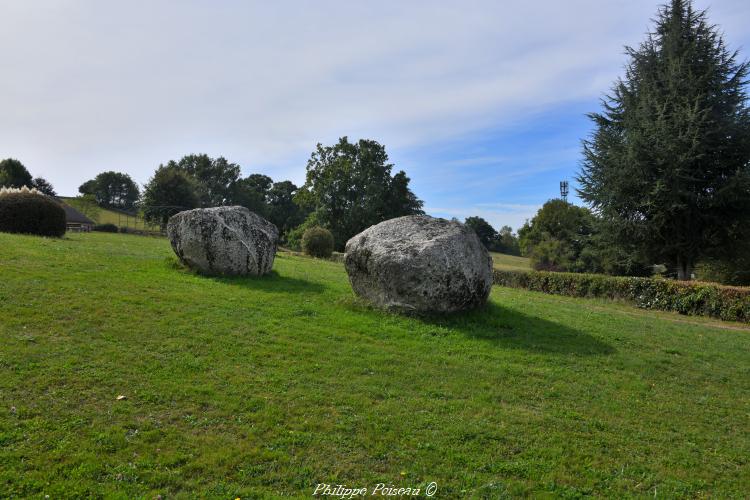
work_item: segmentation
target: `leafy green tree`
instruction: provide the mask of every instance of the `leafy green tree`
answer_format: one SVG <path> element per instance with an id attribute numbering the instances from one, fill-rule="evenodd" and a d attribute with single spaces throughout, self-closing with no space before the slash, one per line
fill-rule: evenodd
<path id="1" fill-rule="evenodd" d="M 212 158 L 205 154 L 193 154 L 185 156 L 178 161 L 169 161 L 166 167 L 178 169 L 182 171 L 194 180 L 200 201 L 200 206 L 207 207 L 226 205 L 231 202 L 235 190 L 232 185 L 240 179 L 241 170 L 238 164 L 228 162 L 224 157 Z"/>
<path id="2" fill-rule="evenodd" d="M 140 199 L 140 190 L 138 186 L 128 174 L 111 171 L 107 171 L 99 174 L 93 179 L 82 184 L 79 188 L 80 194 L 90 194 L 94 196 L 100 206 L 120 209 L 123 210 L 132 210 L 135 204 Z"/>
<path id="3" fill-rule="evenodd" d="M 624 79 L 617 81 L 611 93 L 603 102 L 604 112 L 590 115 L 596 127 L 592 137 L 584 142 L 584 163 L 578 178 L 581 198 L 590 204 L 616 233 L 618 242 L 633 242 L 651 262 L 668 262 L 675 266 L 679 279 L 688 279 L 697 260 L 728 252 L 742 238 L 750 208 L 750 115 L 746 102 L 748 63 L 737 63 L 737 53 L 728 50 L 717 27 L 709 24 L 705 12 L 694 10 L 691 1 L 673 0 L 659 10 L 655 29 L 637 49 L 627 48 L 630 59 Z"/>
<path id="4" fill-rule="evenodd" d="M 750 238 L 739 242 L 735 248 L 731 259 L 724 258 L 720 259 L 708 259 L 700 263 L 696 267 L 696 274 L 699 280 L 717 282 L 724 284 L 739 286 L 750 286 Z"/>
<path id="5" fill-rule="evenodd" d="M 631 242 L 623 241 L 618 241 L 618 229 L 603 219 L 595 216 L 592 234 L 578 256 L 577 267 L 582 272 L 603 273 L 611 275 L 636 276 L 648 276 L 653 274 L 654 266 L 645 253 L 640 251 L 638 247 Z"/>
<path id="6" fill-rule="evenodd" d="M 582 252 L 589 244 L 594 231 L 595 219 L 591 211 L 585 208 L 576 206 L 560 199 L 553 199 L 545 203 L 531 220 L 526 222 L 519 232 L 519 242 L 522 254 L 529 256 L 535 269 L 578 272 L 593 271 L 578 260 Z"/>
<path id="7" fill-rule="evenodd" d="M 0 161 L 0 187 L 9 187 L 20 188 L 24 186 L 32 187 L 32 176 L 23 164 L 15 159 L 9 158 Z"/>
<path id="8" fill-rule="evenodd" d="M 275 184 L 270 176 L 256 173 L 242 178 L 240 165 L 227 161 L 224 157 L 212 158 L 205 154 L 184 155 L 179 161 L 171 161 L 159 167 L 181 172 L 191 180 L 195 193 L 198 197 L 198 207 L 207 207 L 233 204 L 243 206 L 256 213 L 267 218 L 277 225 L 282 234 L 301 223 L 305 215 L 295 203 L 293 198 L 298 188 L 288 181 Z M 190 191 L 186 187 L 183 191 Z"/>
<path id="9" fill-rule="evenodd" d="M 535 244 L 530 253 L 530 257 L 533 268 L 537 270 L 560 272 L 568 272 L 576 269 L 576 256 L 573 248 L 569 242 L 560 240 L 552 237 L 546 237 Z"/>
<path id="10" fill-rule="evenodd" d="M 250 174 L 245 180 L 248 186 L 256 191 L 265 200 L 268 196 L 273 184 L 273 179 L 265 174 Z"/>
<path id="11" fill-rule="evenodd" d="M 498 231 L 494 249 L 498 252 L 511 255 L 520 255 L 520 249 L 518 237 L 513 232 L 512 227 L 505 225 Z"/>
<path id="12" fill-rule="evenodd" d="M 321 223 L 318 219 L 318 212 L 311 212 L 303 221 L 302 223 L 288 231 L 285 236 L 286 242 L 289 248 L 298 251 L 302 251 L 302 241 L 305 231 L 313 227 L 321 226 Z M 299 196 L 298 192 L 297 199 Z M 335 240 L 334 245 L 335 247 Z"/>
<path id="13" fill-rule="evenodd" d="M 399 171 L 393 177 L 391 181 L 389 203 L 391 213 L 400 214 L 395 216 L 418 214 L 423 213 L 423 202 L 417 198 L 415 194 L 410 190 L 409 186 L 410 178 L 406 176 L 405 171 Z"/>
<path id="14" fill-rule="evenodd" d="M 183 170 L 175 165 L 160 165 L 145 187 L 142 204 L 144 217 L 149 222 L 159 224 L 164 227 L 171 216 L 181 211 L 199 207 L 201 202 L 198 192 L 199 188 L 196 181 Z"/>
<path id="15" fill-rule="evenodd" d="M 91 195 L 95 197 L 96 189 L 96 180 L 92 179 L 85 182 L 79 186 L 78 190 L 81 195 Z"/>
<path id="16" fill-rule="evenodd" d="M 493 249 L 497 238 L 497 233 L 493 227 L 484 219 L 473 215 L 465 220 L 464 224 L 475 232 L 484 246 L 488 249 Z"/>
<path id="17" fill-rule="evenodd" d="M 247 208 L 251 211 L 265 217 L 268 215 L 268 208 L 265 193 L 260 190 L 254 180 L 249 177 L 234 181 L 231 187 L 231 204 L 243 206 Z"/>
<path id="18" fill-rule="evenodd" d="M 361 140 L 351 144 L 346 137 L 342 137 L 336 145 L 323 147 L 320 143 L 308 162 L 306 182 L 294 199 L 301 205 L 314 213 L 317 221 L 332 232 L 337 248 L 341 249 L 351 237 L 372 225 L 398 216 L 422 213 L 422 203 L 408 188 L 409 178 L 402 172 L 391 175 L 393 165 L 389 163 L 384 146 L 373 140 Z"/>
<path id="19" fill-rule="evenodd" d="M 98 221 L 101 213 L 101 209 L 96 200 L 95 196 L 92 194 L 83 194 L 83 195 L 70 199 L 64 201 L 94 221 Z"/>
<path id="20" fill-rule="evenodd" d="M 299 188 L 290 181 L 282 181 L 274 183 L 269 190 L 267 196 L 268 216 L 269 220 L 277 226 L 282 235 L 285 235 L 288 231 L 302 223 L 305 219 L 306 213 L 295 201 L 295 196 Z"/>
<path id="21" fill-rule="evenodd" d="M 41 177 L 35 177 L 31 183 L 32 187 L 36 189 L 40 192 L 46 195 L 51 196 L 56 196 L 56 192 L 52 184 L 45 179 Z"/>
<path id="22" fill-rule="evenodd" d="M 270 213 L 270 193 L 273 185 L 273 181 L 271 177 L 261 174 L 256 173 L 235 181 L 232 185 L 231 203 L 243 206 L 258 214 L 268 218 Z M 281 232 L 281 227 L 277 225 Z"/>

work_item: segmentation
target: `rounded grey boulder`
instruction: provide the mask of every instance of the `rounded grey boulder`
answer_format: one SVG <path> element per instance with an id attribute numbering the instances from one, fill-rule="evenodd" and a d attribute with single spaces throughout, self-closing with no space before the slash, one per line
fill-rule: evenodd
<path id="1" fill-rule="evenodd" d="M 377 306 L 391 311 L 408 313 L 453 312 L 474 308 L 486 302 L 492 286 L 492 261 L 487 251 L 473 231 L 459 222 L 425 216 L 406 216 L 385 221 L 369 228 L 349 240 L 346 245 L 345 266 L 353 289 L 356 294 Z"/>
<path id="2" fill-rule="evenodd" d="M 207 274 L 232 275 L 264 275 L 272 269 L 278 238 L 278 228 L 273 224 L 242 206 L 222 206 L 180 212 L 170 218 L 167 227 L 167 233 L 173 249 L 180 260 L 188 266 Z"/>

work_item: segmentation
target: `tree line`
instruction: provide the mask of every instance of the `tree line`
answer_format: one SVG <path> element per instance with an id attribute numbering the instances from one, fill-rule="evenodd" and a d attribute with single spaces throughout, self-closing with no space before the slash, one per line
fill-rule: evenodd
<path id="1" fill-rule="evenodd" d="M 265 217 L 278 227 L 284 241 L 298 247 L 303 230 L 313 226 L 324 226 L 332 232 L 336 249 L 342 249 L 347 240 L 370 225 L 398 216 L 422 213 L 422 203 L 409 188 L 409 179 L 403 171 L 394 172 L 383 145 L 373 140 L 362 139 L 354 143 L 343 137 L 335 144 L 329 147 L 318 144 L 307 164 L 306 183 L 299 187 L 287 180 L 275 182 L 268 176 L 261 174 L 252 174 L 242 178 L 240 166 L 221 157 L 211 158 L 204 154 L 186 156 L 179 160 L 160 165 L 144 188 L 141 205 L 146 219 L 163 225 L 177 211 L 194 208 L 224 205 L 241 205 Z"/>
<path id="2" fill-rule="evenodd" d="M 495 230 L 491 224 L 483 218 L 478 216 L 472 216 L 465 219 L 464 224 L 474 230 L 482 243 L 488 250 L 511 255 L 521 255 L 519 240 L 511 227 L 507 225 L 502 226 L 500 230 Z"/>
<path id="3" fill-rule="evenodd" d="M 342 249 L 348 239 L 371 225 L 395 217 L 422 213 L 423 202 L 409 189 L 410 180 L 403 171 L 395 172 L 383 145 L 373 140 L 363 139 L 353 142 L 342 136 L 336 144 L 328 146 L 318 144 L 307 164 L 306 182 L 299 187 L 289 180 L 274 182 L 270 176 L 254 173 L 243 177 L 240 166 L 222 157 L 213 158 L 205 154 L 192 154 L 159 165 L 142 190 L 127 173 L 105 171 L 80 185 L 80 207 L 101 207 L 139 213 L 149 222 L 164 226 L 172 215 L 182 210 L 225 205 L 241 205 L 266 218 L 278 227 L 283 241 L 297 247 L 304 232 L 308 227 L 323 226 L 332 232 L 336 249 Z M 34 180 L 20 161 L 8 159 L 0 163 L 0 185 L 40 187 L 46 194 L 55 195 L 54 188 L 42 179 Z"/>

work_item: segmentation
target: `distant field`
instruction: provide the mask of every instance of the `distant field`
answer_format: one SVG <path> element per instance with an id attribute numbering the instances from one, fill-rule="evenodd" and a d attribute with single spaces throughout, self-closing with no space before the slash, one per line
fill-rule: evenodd
<path id="1" fill-rule="evenodd" d="M 270 276 L 261 279 L 213 278 L 196 275 L 178 266 L 166 239 L 116 234 L 71 234 L 60 240 L 0 234 L 0 497 L 243 498 L 309 497 L 318 482 L 373 486 L 379 482 L 410 488 L 438 484 L 438 498 L 561 497 L 745 497 L 750 489 L 750 369 L 750 330 L 739 325 L 633 309 L 621 304 L 553 296 L 495 287 L 487 308 L 453 317 L 411 318 L 381 313 L 355 300 L 341 264 L 280 253 Z"/>
<path id="2" fill-rule="evenodd" d="M 118 211 L 99 207 L 99 211 L 97 216 L 92 218 L 97 224 L 113 224 L 119 227 L 126 227 L 130 229 L 156 232 L 160 232 L 160 226 L 148 223 L 141 217 L 128 214 Z M 79 208 L 78 199 L 67 197 L 62 197 L 64 201 L 75 208 Z"/>
<path id="3" fill-rule="evenodd" d="M 491 251 L 494 267 L 499 269 L 518 270 L 530 270 L 530 263 L 529 258 L 492 252 Z"/>

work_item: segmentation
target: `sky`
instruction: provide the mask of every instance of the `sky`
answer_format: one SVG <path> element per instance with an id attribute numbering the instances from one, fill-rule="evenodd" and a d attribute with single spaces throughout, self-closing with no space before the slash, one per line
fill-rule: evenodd
<path id="1" fill-rule="evenodd" d="M 570 180 L 572 194 L 581 158 L 581 142 L 592 130 L 585 113 L 599 110 L 599 100 L 624 69 L 624 45 L 636 46 L 642 41 L 661 2 L 640 0 L 432 1 L 204 1 L 0 0 L 0 158 L 19 158 L 34 175 L 47 178 L 61 195 L 75 195 L 80 184 L 105 170 L 127 172 L 140 184 L 146 183 L 158 165 L 194 152 L 223 157 L 242 166 L 243 175 L 263 173 L 275 179 L 304 183 L 306 163 L 317 143 L 332 144 L 340 137 L 375 139 L 385 145 L 395 170 L 405 170 L 429 214 L 442 217 L 482 216 L 497 228 L 507 224 L 517 229 L 548 199 L 559 196 L 559 181 Z M 709 19 L 721 28 L 730 47 L 750 59 L 750 3 L 745 0 L 695 0 L 696 7 L 709 9 Z"/>

